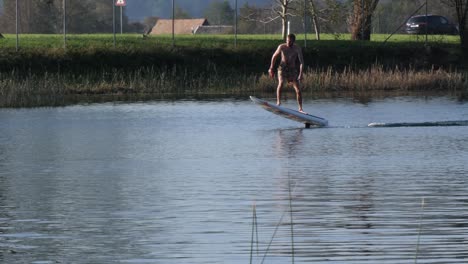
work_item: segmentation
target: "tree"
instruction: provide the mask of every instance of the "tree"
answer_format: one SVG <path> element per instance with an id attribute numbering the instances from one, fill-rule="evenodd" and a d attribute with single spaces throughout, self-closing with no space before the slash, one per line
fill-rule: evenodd
<path id="1" fill-rule="evenodd" d="M 275 4 L 273 7 L 273 12 L 278 15 L 282 22 L 282 36 L 283 40 L 286 40 L 287 34 L 287 29 L 289 18 L 289 16 L 293 16 L 290 12 L 291 4 L 296 0 L 274 0 Z"/>
<path id="2" fill-rule="evenodd" d="M 372 20 L 372 17 L 375 10 L 379 1 L 380 0 L 353 0 L 353 9 L 350 21 L 351 36 L 352 40 L 370 40 Z"/>
<path id="3" fill-rule="evenodd" d="M 147 17 L 143 20 L 143 24 L 144 30 L 143 28 L 144 34 L 145 35 L 146 35 L 150 33 L 152 29 L 156 24 L 159 18 L 158 17 L 150 16 L 151 17 Z"/>
<path id="4" fill-rule="evenodd" d="M 185 10 L 180 7 L 181 6 L 176 5 L 175 8 L 174 13 L 175 19 L 188 19 L 192 17 L 185 11 Z"/>
<path id="5" fill-rule="evenodd" d="M 57 28 L 57 25 L 59 16 L 59 12 L 55 5 L 53 0 L 27 0 L 18 2 L 19 6 L 19 12 L 18 16 L 19 20 L 19 31 L 23 33 L 54 33 Z M 0 27 L 7 32 L 15 32 L 16 10 L 16 0 L 4 0 L 3 5 L 3 14 L 0 18 Z"/>
<path id="6" fill-rule="evenodd" d="M 4 33 L 8 33 L 16 31 L 15 30 L 15 24 L 14 26 L 15 20 L 15 2 L 10 0 L 5 0 L 2 7 L 2 14 L 0 17 L 0 27 Z"/>
<path id="7" fill-rule="evenodd" d="M 209 22 L 210 24 L 221 25 L 232 25 L 234 22 L 234 9 L 232 8 L 227 0 L 221 2 L 217 1 L 212 2 L 207 8 L 204 13 L 205 17 Z"/>
<path id="8" fill-rule="evenodd" d="M 341 23 L 343 20 L 340 21 L 341 15 L 341 11 L 345 9 L 345 8 L 339 1 L 335 0 L 308 0 L 307 13 L 311 16 L 312 24 L 317 40 L 320 40 L 320 34 L 323 29 L 328 28 L 330 29 L 332 24 Z"/>
<path id="9" fill-rule="evenodd" d="M 445 3 L 455 9 L 458 22 L 459 26 L 459 32 L 461 43 L 462 48 L 467 49 L 468 51 L 468 30 L 467 26 L 468 4 L 468 0 L 444 0 Z"/>
<path id="10" fill-rule="evenodd" d="M 112 28 L 112 17 L 113 3 L 107 0 L 88 0 L 72 1 L 68 0 L 66 8 L 66 22 L 67 31 L 73 33 L 84 33 L 111 32 Z M 19 2 L 19 25 L 21 33 L 62 33 L 63 29 L 62 20 L 63 22 L 63 0 L 23 0 Z M 5 13 L 0 18 L 0 26 L 10 32 L 15 32 L 15 27 L 16 13 L 15 8 L 16 4 L 16 0 L 4 0 L 4 9 Z M 124 24 L 127 24 L 127 17 L 124 15 Z M 120 13 L 116 9 L 116 18 Z"/>
<path id="11" fill-rule="evenodd" d="M 252 5 L 251 7 L 248 2 L 239 8 L 239 16 L 238 29 L 239 33 L 243 34 L 264 33 L 260 31 L 258 29 L 258 23 L 261 19 L 261 9 L 257 8 L 257 7 Z"/>
<path id="12" fill-rule="evenodd" d="M 254 6 L 250 6 L 247 2 L 245 5 L 240 8 L 240 17 L 239 30 L 240 32 L 257 33 L 264 33 L 262 34 L 270 33 L 275 33 L 276 30 L 271 31 L 271 28 L 279 28 L 281 25 L 276 21 L 278 17 L 272 18 L 271 14 L 272 8 L 262 8 Z"/>
<path id="13" fill-rule="evenodd" d="M 403 25 L 409 17 L 410 14 L 414 13 L 417 9 L 421 7 L 422 3 L 419 1 L 397 0 L 391 1 L 382 1 L 376 9 L 374 13 L 376 19 L 373 20 L 378 33 L 392 33 Z"/>
<path id="14" fill-rule="evenodd" d="M 287 31 L 288 23 L 291 17 L 296 15 L 289 11 L 294 11 L 293 4 L 294 2 L 299 3 L 303 3 L 304 0 L 298 1 L 300 0 L 273 0 L 271 7 L 267 15 L 258 15 L 265 12 L 256 12 L 256 15 L 250 14 L 248 19 L 253 20 L 260 22 L 264 25 L 271 23 L 278 19 L 282 20 L 281 21 L 281 31 L 283 40 L 286 40 Z M 257 17 L 254 19 L 251 17 Z"/>
<path id="15" fill-rule="evenodd" d="M 315 33 L 316 35 L 316 39 L 319 40 L 320 40 L 320 34 L 319 15 L 319 11 L 317 10 L 317 6 L 314 0 L 309 0 L 309 6 L 310 6 L 309 10 L 314 28 Z"/>
<path id="16" fill-rule="evenodd" d="M 58 27 L 59 19 L 59 12 L 58 10 L 51 0 L 39 0 L 31 2 L 31 6 L 32 10 L 29 14 L 29 19 L 27 22 L 29 25 L 31 30 L 35 33 L 54 33 Z"/>
<path id="17" fill-rule="evenodd" d="M 71 33 L 91 33 L 112 32 L 113 15 L 112 13 L 114 9 L 111 2 L 104 0 L 82 0 L 80 1 L 67 1 L 66 12 L 67 16 L 66 20 L 67 26 L 67 31 Z M 115 17 L 118 18 L 120 14 L 117 8 L 116 10 Z"/>
<path id="18" fill-rule="evenodd" d="M 275 0 L 273 10 L 277 17 L 271 19 L 281 18 L 282 24 L 282 33 L 283 39 L 286 39 L 287 30 L 288 24 L 291 20 L 295 20 L 294 17 L 301 17 L 303 21 L 307 18 L 303 16 L 305 11 L 311 16 L 312 24 L 317 39 L 320 40 L 321 25 L 322 23 L 326 24 L 335 23 L 338 21 L 340 10 L 342 10 L 344 6 L 342 5 L 340 0 Z M 304 6 L 308 3 L 307 7 Z"/>

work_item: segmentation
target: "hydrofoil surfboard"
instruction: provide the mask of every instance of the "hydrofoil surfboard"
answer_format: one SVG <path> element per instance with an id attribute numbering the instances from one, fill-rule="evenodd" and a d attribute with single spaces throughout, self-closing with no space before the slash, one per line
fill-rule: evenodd
<path id="1" fill-rule="evenodd" d="M 250 96 L 250 99 L 255 103 L 259 105 L 266 110 L 285 118 L 286 118 L 302 123 L 304 123 L 306 128 L 310 128 L 310 126 L 320 127 L 324 127 L 328 125 L 328 121 L 326 119 L 312 115 L 304 113 L 291 109 L 273 104 L 261 99 L 257 98 L 253 96 Z"/>

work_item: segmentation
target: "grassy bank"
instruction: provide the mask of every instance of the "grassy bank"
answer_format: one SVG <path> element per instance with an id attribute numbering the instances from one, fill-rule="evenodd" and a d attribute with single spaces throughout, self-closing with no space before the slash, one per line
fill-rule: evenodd
<path id="1" fill-rule="evenodd" d="M 172 36 L 153 36 L 144 38 L 140 35 L 117 35 L 115 45 L 111 34 L 103 35 L 68 35 L 65 50 L 62 35 L 22 35 L 19 39 L 19 52 L 15 49 L 16 37 L 11 34 L 0 40 L 0 71 L 14 69 L 38 71 L 57 71 L 61 68 L 75 72 L 85 67 L 92 70 L 109 68 L 130 69 L 141 67 L 181 64 L 187 65 L 194 64 L 198 66 L 202 63 L 215 63 L 220 69 L 227 68 L 241 69 L 246 68 L 251 71 L 260 72 L 268 65 L 272 53 L 282 41 L 278 35 L 239 35 L 234 48 L 234 36 L 211 36 L 189 35 L 175 36 L 175 47 L 172 47 Z M 435 65 L 446 68 L 454 66 L 467 68 L 466 56 L 458 48 L 459 36 L 430 36 L 428 42 L 430 48 L 425 47 L 424 36 L 395 35 L 385 43 L 386 35 L 373 35 L 375 40 L 368 42 L 350 41 L 348 35 L 322 35 L 321 41 L 310 40 L 304 41 L 304 36 L 299 35 L 297 43 L 302 46 L 307 66 L 327 68 L 331 65 L 335 68 L 354 67 L 366 68 L 376 63 L 393 68 L 394 66 L 420 68 Z"/>
<path id="2" fill-rule="evenodd" d="M 0 107 L 51 105 L 64 105 L 71 99 L 82 100 L 93 96 L 104 100 L 154 98 L 163 98 L 169 96 L 201 96 L 205 95 L 232 96 L 274 92 L 275 83 L 265 75 L 272 53 L 281 41 L 278 36 L 239 36 L 234 48 L 234 36 L 176 36 L 174 48 L 171 36 L 164 36 L 144 38 L 140 35 L 129 35 L 117 36 L 115 48 L 112 35 L 68 35 L 66 49 L 63 48 L 63 37 L 59 35 L 29 35 L 20 37 L 20 50 L 16 51 L 16 40 L 12 34 L 0 40 Z M 304 83 L 305 95 L 321 92 L 378 91 L 413 91 L 417 90 L 434 91 L 442 90 L 464 94 L 467 90 L 466 71 L 467 57 L 458 47 L 457 36 L 429 36 L 429 46 L 425 46 L 423 37 L 399 35 L 384 44 L 385 36 L 375 35 L 375 40 L 368 42 L 346 41 L 335 35 L 323 35 L 323 41 L 304 41 L 304 36 L 298 36 L 298 44 L 302 46 L 307 67 Z"/>

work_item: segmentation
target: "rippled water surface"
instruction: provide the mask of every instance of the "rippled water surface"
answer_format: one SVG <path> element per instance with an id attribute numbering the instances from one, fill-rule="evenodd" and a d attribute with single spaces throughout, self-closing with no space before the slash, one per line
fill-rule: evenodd
<path id="1" fill-rule="evenodd" d="M 101 104 L 60 108 L 0 109 L 0 263 L 292 263 L 414 263 L 416 258 L 419 263 L 466 263 L 468 258 L 468 126 L 368 128 L 367 124 L 373 122 L 425 122 L 455 120 L 468 120 L 468 105 L 446 97 L 424 98 L 400 97 L 372 101 L 364 104 L 344 99 L 305 101 L 305 111 L 328 118 L 330 127 L 305 130 L 301 124 L 274 115 L 246 100 L 161 102 L 122 104 Z M 296 108 L 294 101 L 288 100 L 284 105 Z"/>

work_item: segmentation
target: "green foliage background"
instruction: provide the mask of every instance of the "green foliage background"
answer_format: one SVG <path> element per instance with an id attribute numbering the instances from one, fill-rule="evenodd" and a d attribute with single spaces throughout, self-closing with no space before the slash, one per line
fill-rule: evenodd
<path id="1" fill-rule="evenodd" d="M 18 69 L 37 72 L 68 69 L 79 72 L 115 68 L 132 69 L 149 66 L 164 67 L 175 65 L 186 68 L 193 68 L 194 71 L 203 70 L 203 65 L 214 64 L 219 70 L 230 71 L 244 71 L 263 72 L 268 66 L 272 53 L 282 41 L 280 35 L 238 35 L 236 43 L 234 36 L 218 35 L 212 36 L 188 35 L 176 36 L 174 43 L 171 35 L 145 37 L 135 34 L 117 35 L 115 45 L 112 34 L 89 34 L 67 35 L 65 44 L 63 35 L 36 34 L 19 36 L 19 51 L 16 51 L 16 36 L 11 34 L 6 34 L 4 39 L 0 39 L 0 71 L 8 71 L 12 69 Z M 366 68 L 377 63 L 389 68 L 400 67 L 406 68 L 410 67 L 421 68 L 427 67 L 466 68 L 465 53 L 459 49 L 459 36 L 428 36 L 429 48 L 425 46 L 425 36 L 394 35 L 386 42 L 389 35 L 374 34 L 371 42 L 349 41 L 349 35 L 324 34 L 321 41 L 309 40 L 305 41 L 305 35 L 298 35 L 297 44 L 303 47 L 307 67 L 334 67 L 338 69 L 346 67 Z"/>

